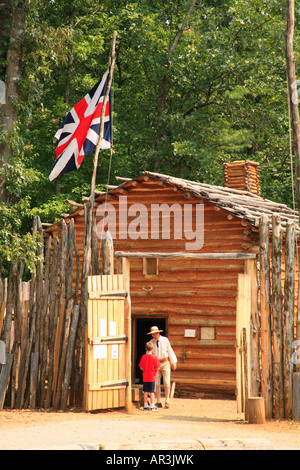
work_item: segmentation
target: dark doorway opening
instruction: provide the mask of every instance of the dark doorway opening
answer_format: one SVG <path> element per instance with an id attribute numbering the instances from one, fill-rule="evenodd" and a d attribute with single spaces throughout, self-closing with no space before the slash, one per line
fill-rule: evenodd
<path id="1" fill-rule="evenodd" d="M 142 356 L 145 352 L 145 344 L 152 339 L 152 335 L 148 334 L 152 326 L 156 326 L 163 331 L 162 335 L 167 335 L 166 326 L 166 318 L 156 317 L 154 318 L 135 318 L 133 325 L 135 331 L 133 331 L 135 340 L 134 342 L 135 346 L 134 353 L 134 382 L 142 384 L 142 372 L 139 367 L 139 363 Z"/>

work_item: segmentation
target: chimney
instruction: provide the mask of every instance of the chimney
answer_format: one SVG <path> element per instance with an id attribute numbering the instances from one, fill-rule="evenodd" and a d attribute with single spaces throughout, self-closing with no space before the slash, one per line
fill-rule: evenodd
<path id="1" fill-rule="evenodd" d="M 259 163 L 247 160 L 242 161 L 237 161 L 228 163 L 224 163 L 224 173 L 225 185 L 226 187 L 238 190 L 247 191 L 260 196 L 259 169 Z"/>

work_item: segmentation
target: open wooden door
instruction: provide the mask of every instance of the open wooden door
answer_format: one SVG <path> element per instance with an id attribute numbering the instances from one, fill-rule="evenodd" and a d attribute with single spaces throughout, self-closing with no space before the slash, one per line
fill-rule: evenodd
<path id="1" fill-rule="evenodd" d="M 247 413 L 247 400 L 251 393 L 251 373 L 250 336 L 251 306 L 251 276 L 248 274 L 238 274 L 238 281 L 237 305 L 236 324 L 236 388 L 237 412 L 245 412 L 245 416 Z"/>
<path id="2" fill-rule="evenodd" d="M 88 276 L 88 309 L 86 351 L 85 390 L 85 410 L 89 411 L 121 407 L 125 406 L 125 391 L 129 382 L 125 372 L 125 344 L 128 339 L 125 334 L 124 309 L 125 298 L 127 294 L 124 289 L 124 279 L 122 274 L 114 275 Z"/>

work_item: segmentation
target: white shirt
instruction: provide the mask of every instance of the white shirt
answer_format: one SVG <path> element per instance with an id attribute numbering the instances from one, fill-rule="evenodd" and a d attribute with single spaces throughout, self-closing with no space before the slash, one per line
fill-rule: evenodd
<path id="1" fill-rule="evenodd" d="M 154 344 L 154 349 L 153 353 L 157 356 L 159 360 L 161 360 L 165 358 L 169 358 L 171 364 L 176 363 L 177 363 L 177 358 L 173 350 L 167 337 L 161 336 L 159 336 L 158 341 L 158 345 L 157 347 L 157 342 L 154 338 L 150 341 Z"/>

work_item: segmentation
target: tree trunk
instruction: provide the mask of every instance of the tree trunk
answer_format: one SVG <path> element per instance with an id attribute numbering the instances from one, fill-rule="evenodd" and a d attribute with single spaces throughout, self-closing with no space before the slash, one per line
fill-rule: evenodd
<path id="1" fill-rule="evenodd" d="M 298 106 L 297 85 L 295 69 L 295 57 L 293 51 L 294 20 L 294 0 L 287 0 L 287 16 L 286 39 L 285 49 L 286 55 L 287 72 L 289 96 L 291 113 L 291 117 L 293 133 L 293 138 L 295 161 L 295 169 L 296 193 L 299 212 L 300 208 L 300 132 L 299 115 Z M 297 339 L 300 339 L 300 322 L 298 319 L 297 324 L 296 333 Z M 299 297 L 298 295 L 298 314 L 299 312 Z M 299 364 L 295 369 L 300 370 Z M 297 317 L 299 319 L 299 313 Z"/>
<path id="2" fill-rule="evenodd" d="M 21 0 L 13 7 L 9 43 L 7 55 L 7 63 L 5 79 L 6 94 L 5 103 L 1 106 L 0 123 L 0 132 L 4 137 L 0 145 L 0 168 L 5 167 L 8 161 L 12 156 L 12 151 L 10 143 L 10 137 L 14 130 L 18 116 L 16 103 L 19 97 L 19 83 L 21 79 L 22 44 L 24 39 L 27 7 L 27 1 Z M 0 201 L 6 201 L 8 197 L 5 187 L 5 181 L 0 181 Z"/>

